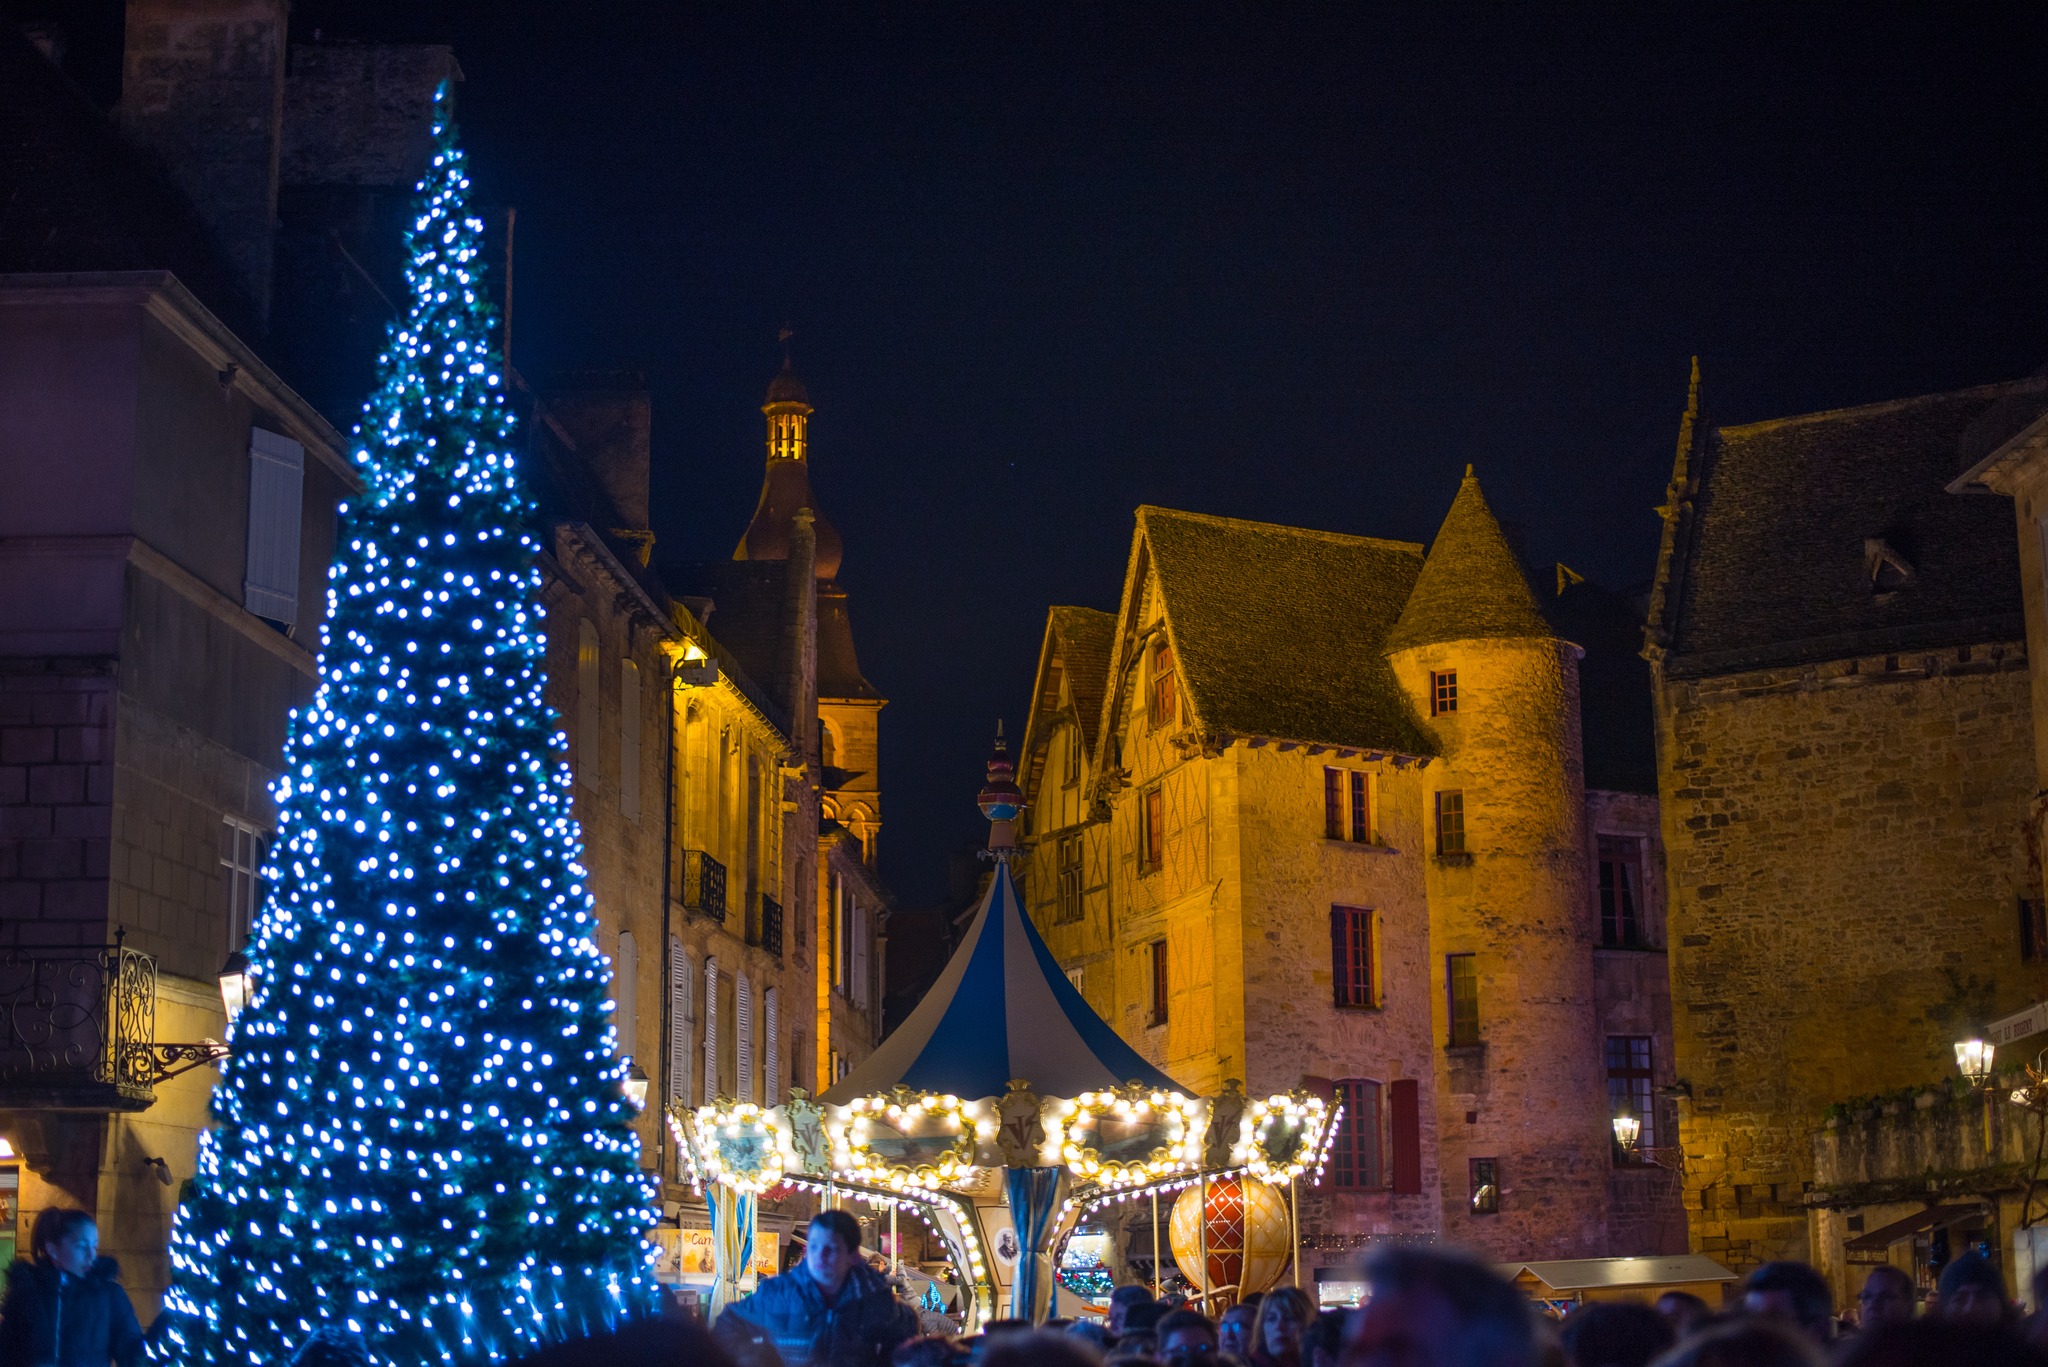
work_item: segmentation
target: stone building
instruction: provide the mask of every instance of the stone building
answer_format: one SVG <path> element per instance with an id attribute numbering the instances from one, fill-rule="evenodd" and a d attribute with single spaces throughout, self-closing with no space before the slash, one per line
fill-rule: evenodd
<path id="1" fill-rule="evenodd" d="M 342 444 L 400 289 L 397 215 L 419 172 L 434 85 L 458 73 L 446 48 L 286 48 L 282 0 L 131 0 L 116 122 L 52 64 L 61 33 L 37 43 L 0 22 L 0 123 L 11 191 L 0 234 L 0 942 L 14 952 L 0 998 L 0 1132 L 20 1161 L 0 1150 L 0 1246 L 26 1235 L 36 1213 L 60 1202 L 94 1210 L 140 1309 L 152 1313 L 168 1276 L 165 1249 L 179 1182 L 192 1172 L 214 1072 L 202 1067 L 150 1086 L 100 1076 L 158 1043 L 195 1043 L 227 1033 L 217 976 L 259 912 L 275 782 L 290 708 L 310 696 L 337 506 L 354 484 Z M 881 815 L 874 718 L 883 700 L 860 674 L 837 580 L 819 576 L 806 499 L 786 510 L 787 550 L 746 563 L 758 591 L 679 598 L 651 566 L 648 400 L 637 376 L 578 375 L 536 391 L 514 373 L 543 555 L 551 701 L 561 715 L 603 948 L 615 963 L 621 1046 L 650 1083 L 643 1161 L 676 1176 L 660 1104 L 726 1095 L 774 1100 L 874 1046 L 884 894 L 871 863 Z M 136 1000 L 135 1032 L 89 1042 L 82 1073 L 27 1050 L 16 1005 L 74 958 Z M 665 1211 L 687 1220 L 686 1186 L 669 1185 Z M 820 713 L 839 719 L 827 768 Z"/>
<path id="2" fill-rule="evenodd" d="M 1615 1147 L 1610 1087 L 1658 1148 L 1668 1026 L 1642 972 L 1607 967 L 1607 953 L 1660 962 L 1661 924 L 1640 875 L 1655 864 L 1654 799 L 1586 790 L 1581 738 L 1580 653 L 1545 616 L 1469 470 L 1433 547 L 1141 507 L 1118 611 L 1050 610 L 1018 773 L 1031 808 L 1024 897 L 1048 944 L 1092 1006 L 1148 1059 L 1197 1092 L 1239 1077 L 1254 1095 L 1307 1084 L 1341 1101 L 1346 1115 L 1323 1186 L 1301 1197 L 1308 1257 L 1334 1267 L 1375 1239 L 1443 1237 L 1505 1259 L 1670 1251 L 1682 1243 L 1673 1182 Z"/>
<path id="3" fill-rule="evenodd" d="M 1713 427 L 1701 418 L 1696 373 L 1671 480 L 1649 626 L 1671 939 L 1670 960 L 1687 1209 L 1693 1246 L 1739 1270 L 1769 1258 L 1818 1256 L 1808 1210 L 1836 1199 L 1817 1189 L 1814 1139 L 1830 1106 L 1853 1097 L 1923 1089 L 1954 1073 L 1953 1042 L 2048 993 L 2038 848 L 2029 841 L 2030 806 L 2038 789 L 2025 601 L 2039 601 L 2038 533 L 2026 525 L 2021 540 L 2035 577 L 2024 577 L 2003 500 L 1948 490 L 1957 475 L 2048 407 L 2048 381 L 2040 378 L 1733 427 Z"/>

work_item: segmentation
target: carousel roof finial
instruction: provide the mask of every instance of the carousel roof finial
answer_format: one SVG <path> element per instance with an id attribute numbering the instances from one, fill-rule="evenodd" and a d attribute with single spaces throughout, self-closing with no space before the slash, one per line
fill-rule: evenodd
<path id="1" fill-rule="evenodd" d="M 987 764 L 987 780 L 978 797 L 979 808 L 992 825 L 987 853 L 993 859 L 1006 862 L 1016 851 L 1016 824 L 1025 807 L 1023 796 L 1015 780 L 1015 764 L 1008 755 L 1002 721 L 998 719 L 993 752 Z"/>

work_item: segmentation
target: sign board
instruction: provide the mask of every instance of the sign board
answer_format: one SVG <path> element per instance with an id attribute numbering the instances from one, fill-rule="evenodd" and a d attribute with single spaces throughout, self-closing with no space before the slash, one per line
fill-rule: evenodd
<path id="1" fill-rule="evenodd" d="M 1987 1032 L 1987 1040 L 1995 1046 L 2001 1047 L 2048 1029 L 2048 1002 L 2039 1002 L 2022 1011 L 1992 1023 Z"/>

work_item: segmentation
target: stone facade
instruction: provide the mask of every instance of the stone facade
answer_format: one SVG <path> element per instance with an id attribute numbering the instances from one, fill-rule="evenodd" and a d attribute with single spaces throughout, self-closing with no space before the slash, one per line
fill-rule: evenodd
<path id="1" fill-rule="evenodd" d="M 1312 696 L 1251 701 L 1310 720 L 1264 732 L 1211 669 L 1257 670 L 1268 653 L 1316 636 L 1324 609 L 1363 615 L 1377 651 L 1424 570 L 1419 547 L 1143 509 L 1119 614 L 1052 609 L 1018 771 L 1030 806 L 1022 893 L 1049 947 L 1092 1006 L 1149 1060 L 1197 1092 L 1239 1077 L 1254 1095 L 1305 1085 L 1345 1100 L 1351 1112 L 1337 1163 L 1299 1197 L 1307 1261 L 1341 1266 L 1361 1244 L 1396 1237 L 1448 1238 L 1505 1259 L 1670 1251 L 1684 1245 L 1675 1178 L 1661 1168 L 1616 1162 L 1604 1074 L 1602 1032 L 1650 1035 L 1667 1078 L 1669 1028 L 1656 905 L 1644 907 L 1644 948 L 1598 949 L 1597 835 L 1634 837 L 1657 863 L 1654 798 L 1583 790 L 1576 650 L 1539 625 L 1525 585 L 1526 618 L 1465 623 L 1457 634 L 1392 651 L 1388 673 L 1345 697 L 1310 646 L 1287 683 Z M 1477 1036 L 1452 1040 L 1449 956 L 1469 954 L 1477 970 Z M 1438 793 L 1463 794 L 1465 848 L 1438 851 Z M 1357 604 L 1269 601 L 1269 592 L 1323 593 L 1332 579 L 1361 587 Z M 1346 963 L 1339 924 L 1370 937 L 1368 982 Z M 1458 711 L 1432 709 L 1437 677 L 1455 671 Z M 1285 641 L 1267 642 L 1241 624 L 1284 618 Z M 1495 1188 L 1474 1204 L 1475 1159 L 1490 1162 Z M 1437 545 L 1455 562 L 1465 535 L 1450 521 Z M 1487 572 L 1521 579 L 1500 542 Z M 1213 592 L 1225 592 L 1230 612 L 1210 619 Z M 1353 662 L 1364 640 L 1331 647 Z"/>
<path id="2" fill-rule="evenodd" d="M 1816 1256 L 1807 1208 L 1815 1176 L 1813 1138 L 1827 1106 L 1844 1096 L 1924 1084 L 1953 1070 L 1952 1042 L 2048 993 L 2048 969 L 2022 945 L 2022 899 L 2039 895 L 2025 832 L 2034 775 L 2030 681 L 2009 542 L 1985 534 L 1991 504 L 1946 494 L 1959 440 L 2013 401 L 2037 407 L 2040 385 L 2030 382 L 1709 432 L 1689 410 L 1680 445 L 1651 625 L 1686 1204 L 1694 1247 L 1740 1270 L 1770 1258 Z M 1772 563 L 1769 546 L 1798 564 Z"/>

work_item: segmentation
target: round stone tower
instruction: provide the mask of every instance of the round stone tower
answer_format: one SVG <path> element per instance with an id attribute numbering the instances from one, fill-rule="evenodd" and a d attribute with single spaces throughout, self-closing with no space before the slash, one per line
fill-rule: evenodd
<path id="1" fill-rule="evenodd" d="M 1577 647 L 1555 637 L 1469 467 L 1386 648 L 1393 670 L 1437 741 L 1439 756 L 1422 770 L 1424 863 L 1433 950 L 1436 1088 L 1444 1237 L 1506 1259 L 1604 1256 L 1612 1134 L 1594 995 L 1595 922 L 1588 887 Z"/>

